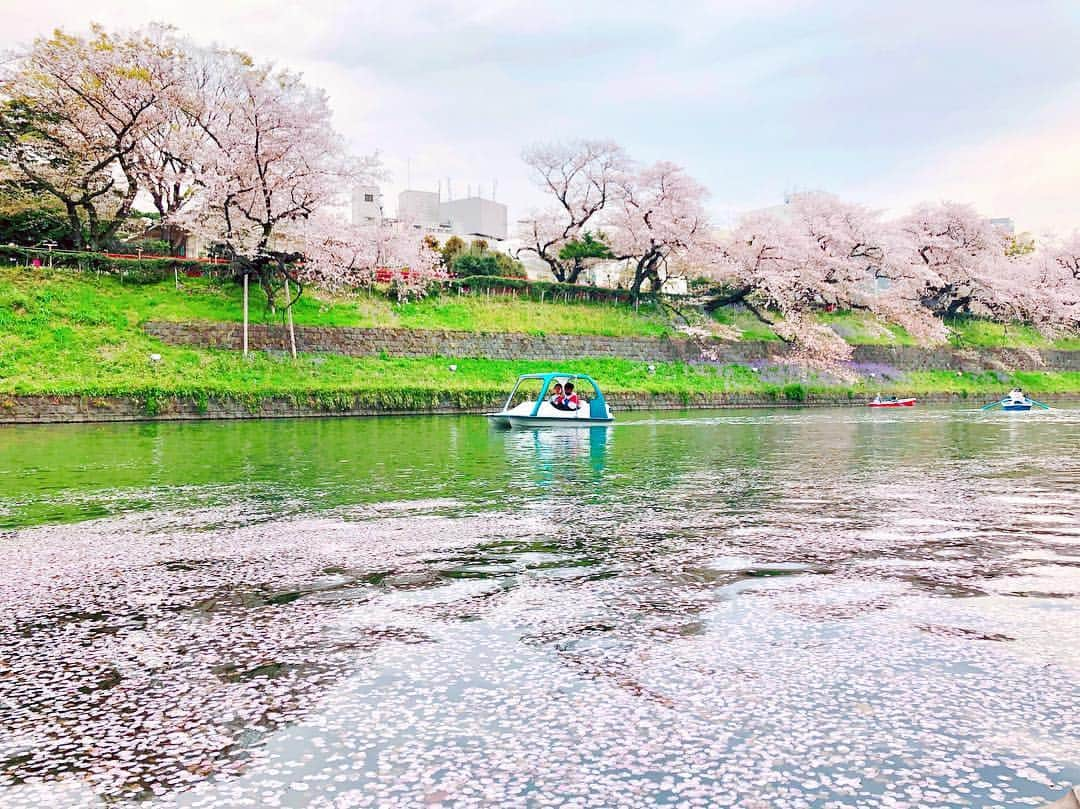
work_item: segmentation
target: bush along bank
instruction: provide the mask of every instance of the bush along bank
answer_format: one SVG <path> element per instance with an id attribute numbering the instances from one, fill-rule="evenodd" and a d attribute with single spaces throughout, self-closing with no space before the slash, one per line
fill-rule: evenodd
<path id="1" fill-rule="evenodd" d="M 482 377 L 473 369 L 463 368 L 470 361 L 462 361 L 463 375 L 456 383 L 406 386 L 384 383 L 382 387 L 322 389 L 252 387 L 245 389 L 147 387 L 0 394 L 0 423 L 21 423 L 260 418 L 345 415 L 360 416 L 431 413 L 479 413 L 500 407 L 515 376 L 507 374 L 503 385 Z M 715 371 L 716 380 L 727 379 L 727 385 L 675 385 L 655 378 L 632 389 L 625 388 L 626 380 L 602 385 L 615 412 L 648 409 L 802 406 L 862 406 L 876 391 L 915 394 L 924 402 L 970 402 L 974 408 L 1015 384 L 1050 402 L 1080 400 L 1080 372 L 1045 372 L 961 374 L 950 372 L 915 372 L 902 384 L 840 386 L 813 381 L 770 382 L 741 379 L 751 371 L 740 365 Z M 399 371 L 416 361 L 389 360 Z"/>
<path id="2" fill-rule="evenodd" d="M 212 273 L 219 275 L 227 275 L 227 267 L 220 264 L 178 257 L 160 256 L 149 256 L 142 258 L 118 258 L 105 253 L 74 251 L 51 251 L 39 248 L 30 248 L 8 245 L 0 245 L 0 263 L 21 265 L 31 270 L 66 269 L 89 273 L 111 275 L 127 283 L 153 284 L 172 279 L 177 272 L 189 276 L 196 276 Z"/>

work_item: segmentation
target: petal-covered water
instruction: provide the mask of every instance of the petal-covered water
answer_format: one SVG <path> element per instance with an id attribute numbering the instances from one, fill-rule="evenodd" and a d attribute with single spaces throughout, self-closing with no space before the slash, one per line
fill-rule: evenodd
<path id="1" fill-rule="evenodd" d="M 0 436 L 0 806 L 367 807 L 470 806 L 1039 807 L 1080 779 L 1080 409 L 990 416 L 962 408 L 880 413 L 851 410 L 752 411 L 683 415 L 624 414 L 611 430 L 496 432 L 477 417 L 6 428 Z"/>

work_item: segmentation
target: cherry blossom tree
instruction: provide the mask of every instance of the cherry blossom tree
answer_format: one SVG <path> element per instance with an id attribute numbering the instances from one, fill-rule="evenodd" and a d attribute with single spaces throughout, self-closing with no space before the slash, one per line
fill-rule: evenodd
<path id="1" fill-rule="evenodd" d="M 1015 250 L 1015 242 L 1009 234 L 994 226 L 970 206 L 946 203 L 921 206 L 900 222 L 901 242 L 907 254 L 900 284 L 935 316 L 946 318 L 958 315 L 985 316 L 1006 324 L 1017 320 L 1032 325 L 1050 334 L 1077 326 L 1077 300 L 1080 290 L 1074 271 L 1080 250 L 1080 239 L 1074 236 L 1063 241 L 1051 241 L 1039 250 Z"/>
<path id="2" fill-rule="evenodd" d="M 1010 260 L 1006 253 L 1009 243 L 1009 235 L 993 225 L 970 205 L 947 203 L 921 205 L 898 223 L 900 237 L 898 243 L 905 255 L 899 282 L 931 312 L 939 318 L 980 312 L 1004 317 L 1013 314 L 1006 284 L 1000 283 L 1003 278 L 1015 276 L 1015 270 L 1023 262 Z"/>
<path id="3" fill-rule="evenodd" d="M 940 324 L 918 307 L 895 282 L 903 272 L 902 257 L 895 245 L 895 232 L 875 211 L 816 192 L 792 196 L 783 209 L 758 213 L 742 219 L 723 247 L 723 260 L 713 265 L 714 274 L 725 284 L 725 292 L 705 303 L 708 311 L 733 302 L 743 304 L 793 346 L 793 356 L 830 363 L 850 357 L 851 348 L 839 335 L 815 318 L 815 312 L 827 309 L 863 309 L 904 327 L 924 343 L 942 339 L 946 335 Z"/>
<path id="4" fill-rule="evenodd" d="M 306 85 L 298 75 L 266 65 L 255 65 L 240 53 L 217 51 L 201 66 L 192 83 L 192 96 L 183 114 L 196 121 L 196 129 L 186 131 L 179 160 L 154 176 L 165 183 L 173 171 L 174 189 L 181 190 L 185 173 L 190 171 L 191 183 L 181 195 L 181 205 L 167 219 L 203 236 L 229 258 L 234 273 L 245 281 L 245 334 L 248 278 L 260 284 L 271 312 L 276 310 L 283 292 L 283 310 L 291 331 L 291 310 L 308 282 L 333 287 L 370 283 L 380 269 L 389 273 L 399 296 L 413 294 L 437 275 L 431 250 L 422 249 L 420 232 L 393 232 L 381 226 L 353 227 L 343 220 L 348 189 L 377 180 L 381 175 L 377 156 L 354 158 L 346 153 L 341 138 L 332 128 L 330 108 L 323 93 Z"/>
<path id="5" fill-rule="evenodd" d="M 292 267 L 312 248 L 325 244 L 325 222 L 332 220 L 319 215 L 345 206 L 347 189 L 361 182 L 371 182 L 378 174 L 378 160 L 374 156 L 357 160 L 346 154 L 341 139 L 331 125 L 331 115 L 325 94 L 304 84 L 298 75 L 268 66 L 253 66 L 240 54 L 220 52 L 216 63 L 221 75 L 204 86 L 211 90 L 195 108 L 200 127 L 205 135 L 190 162 L 197 170 L 196 193 L 172 219 L 216 242 L 230 258 L 237 273 L 258 280 L 273 311 L 281 283 L 298 280 Z"/>
<path id="6" fill-rule="evenodd" d="M 134 159 L 135 172 L 142 190 L 149 195 L 158 214 L 165 220 L 180 211 L 201 181 L 202 160 L 206 159 L 214 132 L 222 128 L 232 108 L 230 101 L 237 70 L 245 67 L 250 62 L 244 55 L 225 53 L 215 48 L 201 48 L 185 42 L 185 57 L 181 66 L 183 86 L 181 92 L 164 107 L 157 123 L 148 129 L 135 148 Z"/>
<path id="7" fill-rule="evenodd" d="M 660 162 L 639 170 L 624 172 L 615 200 L 601 215 L 605 233 L 610 238 L 614 257 L 628 261 L 633 271 L 631 290 L 636 300 L 644 284 L 648 283 L 653 291 L 659 291 L 663 282 L 676 268 L 701 266 L 712 259 L 713 241 L 710 236 L 710 226 L 703 204 L 707 194 L 706 189 L 672 162 Z"/>
<path id="8" fill-rule="evenodd" d="M 1026 257 L 1029 270 L 1028 277 L 1024 279 L 1025 291 L 1036 298 L 1035 303 L 1036 309 L 1032 319 L 1050 326 L 1074 330 L 1080 329 L 1080 231 L 1075 231 L 1064 239 L 1048 239 L 1045 245 L 1038 248 Z"/>
<path id="9" fill-rule="evenodd" d="M 1052 261 L 1060 270 L 1060 274 L 1065 277 L 1071 277 L 1075 282 L 1080 282 L 1080 230 L 1075 230 L 1068 238 L 1052 244 L 1048 251 Z"/>
<path id="10" fill-rule="evenodd" d="M 567 250 L 567 246 L 582 239 L 587 230 L 596 230 L 594 223 L 621 188 L 620 182 L 630 162 L 622 148 L 611 141 L 580 140 L 563 143 L 535 146 L 525 151 L 523 159 L 530 168 L 539 187 L 555 200 L 549 209 L 533 213 L 518 234 L 524 245 L 517 253 L 531 253 L 547 264 L 557 282 L 576 283 L 587 264 L 587 258 L 578 250 Z"/>
<path id="11" fill-rule="evenodd" d="M 269 309 L 275 312 L 283 292 L 285 317 L 291 328 L 291 309 L 308 282 L 333 288 L 369 284 L 384 274 L 400 297 L 418 294 L 440 275 L 435 253 L 425 246 L 420 231 L 380 223 L 353 227 L 344 220 L 348 189 L 382 178 L 378 156 L 350 157 L 331 123 L 331 112 L 324 92 L 306 85 L 297 74 L 254 63 L 241 53 L 216 50 L 190 60 L 189 95 L 170 136 L 179 147 L 172 165 L 161 159 L 149 173 L 152 187 L 164 186 L 163 205 L 174 207 L 167 219 L 198 233 L 229 257 L 234 273 L 245 280 L 245 313 L 247 280 L 254 279 L 264 291 Z"/>
<path id="12" fill-rule="evenodd" d="M 89 36 L 74 36 L 57 30 L 52 37 L 37 39 L 29 49 L 16 54 L 0 79 L 0 163 L 6 164 L 8 174 L 22 184 L 56 198 L 65 208 L 74 245 L 99 248 L 108 244 L 130 213 L 138 191 L 138 154 L 149 132 L 160 129 L 183 89 L 184 49 L 169 27 L 156 26 L 114 35 L 95 25 Z"/>

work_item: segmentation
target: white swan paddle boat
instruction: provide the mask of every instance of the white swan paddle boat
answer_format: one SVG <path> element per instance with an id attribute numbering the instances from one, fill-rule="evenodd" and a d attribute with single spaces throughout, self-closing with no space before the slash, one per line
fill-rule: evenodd
<path id="1" fill-rule="evenodd" d="M 485 414 L 490 421 L 499 426 L 515 428 L 542 426 L 558 426 L 589 427 L 609 425 L 615 420 L 596 381 L 587 375 L 561 372 L 520 375 L 501 411 Z M 592 399 L 583 398 L 578 410 L 564 410 L 557 408 L 550 402 L 549 391 L 555 383 L 565 384 L 570 381 L 577 387 L 579 382 L 592 388 Z M 522 384 L 530 380 L 541 380 L 540 391 L 535 400 L 524 400 L 515 405 L 515 397 Z"/>

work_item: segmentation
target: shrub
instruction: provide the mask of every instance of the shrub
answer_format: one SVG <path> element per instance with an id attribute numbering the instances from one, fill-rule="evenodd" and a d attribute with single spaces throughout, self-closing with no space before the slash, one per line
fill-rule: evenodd
<path id="1" fill-rule="evenodd" d="M 534 300 L 554 301 L 558 300 L 613 303 L 633 303 L 633 297 L 628 290 L 544 281 L 531 281 L 520 278 L 515 278 L 484 276 L 467 276 L 453 279 L 447 282 L 446 286 L 449 291 L 493 291 L 497 294 L 524 294 Z M 641 301 L 647 304 L 655 302 L 657 295 L 650 293 L 643 293 L 640 297 Z"/>
<path id="2" fill-rule="evenodd" d="M 801 402 L 805 402 L 808 394 L 805 384 L 795 382 L 787 384 L 783 387 L 782 392 L 785 398 L 790 401 Z"/>
<path id="3" fill-rule="evenodd" d="M 169 257 L 173 256 L 172 246 L 168 241 L 159 239 L 146 239 L 144 240 L 122 241 L 114 241 L 108 245 L 107 252 L 129 255 L 137 255 L 140 251 L 149 257 L 162 256 Z"/>
<path id="4" fill-rule="evenodd" d="M 461 253 L 454 257 L 451 263 L 451 269 L 456 275 L 465 277 L 476 276 L 489 276 L 513 278 L 526 278 L 526 274 L 522 265 L 508 255 L 482 250 Z"/>
<path id="5" fill-rule="evenodd" d="M 187 259 L 173 258 L 155 258 L 129 259 L 113 258 L 103 253 L 71 251 L 49 251 L 38 248 L 15 247 L 0 244 L 0 263 L 11 263 L 11 259 L 20 264 L 30 264 L 37 258 L 43 266 L 51 263 L 56 267 L 111 274 L 119 276 L 126 282 L 137 283 L 151 283 L 170 278 L 176 270 L 188 274 L 202 274 L 213 270 L 226 271 L 225 267 Z"/>

